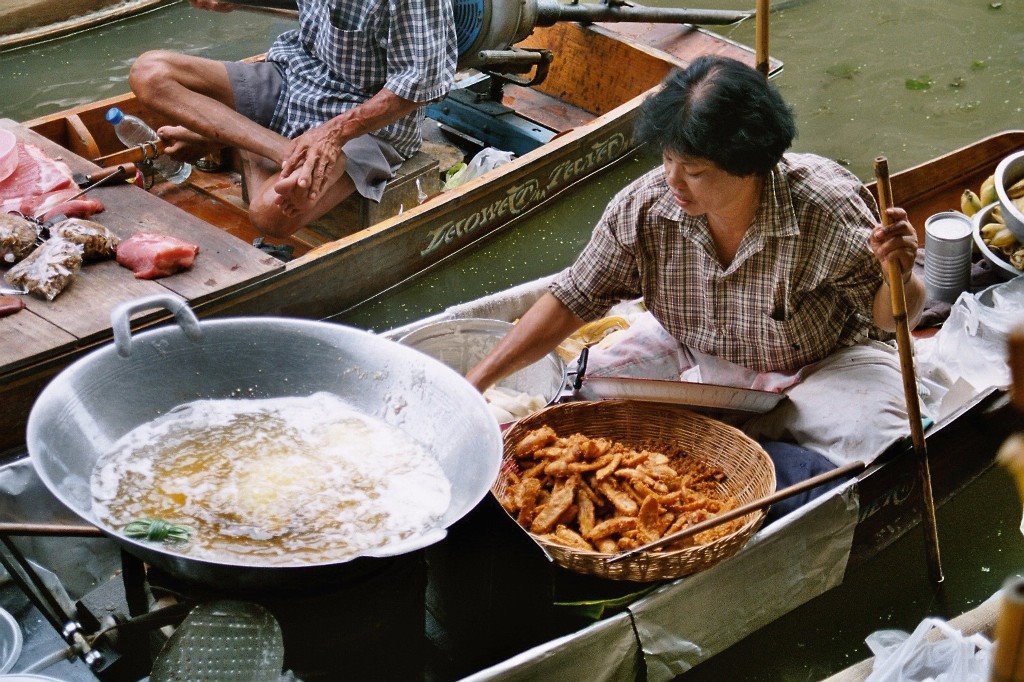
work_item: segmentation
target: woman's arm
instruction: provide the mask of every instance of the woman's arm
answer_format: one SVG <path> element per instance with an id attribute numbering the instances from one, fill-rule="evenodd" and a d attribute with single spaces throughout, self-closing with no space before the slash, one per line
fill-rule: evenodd
<path id="1" fill-rule="evenodd" d="M 482 392 L 503 378 L 543 357 L 574 331 L 584 324 L 584 320 L 578 317 L 551 293 L 545 293 L 485 358 L 467 373 L 466 379 Z"/>

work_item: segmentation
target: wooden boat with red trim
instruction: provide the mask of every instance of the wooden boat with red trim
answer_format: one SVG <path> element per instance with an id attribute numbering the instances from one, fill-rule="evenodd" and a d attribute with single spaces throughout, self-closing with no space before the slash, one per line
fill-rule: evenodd
<path id="1" fill-rule="evenodd" d="M 109 312 L 118 304 L 144 294 L 169 290 L 184 297 L 199 316 L 230 314 L 274 314 L 319 318 L 338 313 L 428 269 L 449 256 L 509 226 L 569 188 L 623 158 L 635 145 L 631 128 L 639 105 L 670 70 L 706 53 L 727 54 L 754 65 L 754 51 L 709 32 L 686 25 L 621 23 L 595 24 L 562 23 L 536 30 L 521 46 L 549 49 L 555 56 L 545 81 L 531 87 L 506 84 L 501 102 L 518 124 L 542 135 L 536 147 L 508 163 L 454 189 L 442 193 L 439 161 L 422 151 L 405 163 L 379 205 L 353 198 L 281 244 L 293 247 L 295 258 L 285 264 L 250 245 L 258 235 L 247 217 L 239 173 L 233 169 L 216 172 L 194 171 L 186 185 L 156 184 L 149 193 L 133 186 L 101 187 L 90 193 L 108 207 L 93 218 L 124 237 L 139 229 L 172 235 L 200 245 L 200 254 L 190 271 L 160 280 L 142 281 L 110 262 L 86 266 L 79 278 L 51 303 L 26 296 L 28 309 L 0 321 L 0 401 L 5 407 L 0 416 L 0 451 L 19 443 L 33 398 L 51 376 L 85 352 L 111 339 Z M 124 149 L 103 116 L 112 105 L 143 118 L 155 128 L 166 123 L 127 94 L 25 122 L 0 121 L 0 125 L 67 162 L 74 173 L 92 173 L 116 160 Z M 162 318 L 158 313 L 136 321 L 143 325 Z M 773 72 L 782 65 L 772 60 Z"/>

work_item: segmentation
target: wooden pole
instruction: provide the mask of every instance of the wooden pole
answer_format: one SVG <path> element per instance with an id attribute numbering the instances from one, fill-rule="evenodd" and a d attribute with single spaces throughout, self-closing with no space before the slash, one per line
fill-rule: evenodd
<path id="1" fill-rule="evenodd" d="M 769 26 L 770 0 L 757 0 L 756 4 L 755 21 L 755 67 L 766 79 L 769 75 Z"/>
<path id="2" fill-rule="evenodd" d="M 855 461 L 833 470 L 828 471 L 790 486 L 765 497 L 751 502 L 636 548 L 608 559 L 605 563 L 615 563 L 630 557 L 692 536 L 737 518 L 768 507 L 774 503 L 812 489 L 822 484 L 843 476 L 858 473 L 867 466 L 862 462 Z"/>
<path id="3" fill-rule="evenodd" d="M 1016 576 L 1008 580 L 1004 586 L 1000 611 L 996 621 L 994 637 L 995 645 L 992 660 L 990 682 L 1022 682 L 1024 678 L 1024 579 Z"/>
<path id="4" fill-rule="evenodd" d="M 1019 411 L 1024 412 L 1024 325 L 1020 325 L 1011 330 L 1008 339 L 1008 360 L 1011 372 L 1011 397 L 1014 405 Z"/>
<path id="5" fill-rule="evenodd" d="M 891 259 L 886 263 L 893 315 L 896 325 L 897 342 L 907 410 L 921 491 L 921 511 L 925 534 L 927 561 L 930 576 L 934 584 L 939 585 L 944 579 L 942 571 L 934 503 L 928 458 L 921 416 L 912 344 L 907 313 L 902 269 L 897 261 Z M 882 224 L 887 227 L 890 223 L 886 210 L 893 206 L 887 159 L 883 157 L 877 157 L 874 162 L 877 190 Z"/>
<path id="6" fill-rule="evenodd" d="M 166 145 L 161 139 L 156 141 L 133 147 L 110 154 L 93 160 L 93 162 L 102 167 L 110 167 L 130 163 L 139 163 L 154 158 L 164 152 Z"/>

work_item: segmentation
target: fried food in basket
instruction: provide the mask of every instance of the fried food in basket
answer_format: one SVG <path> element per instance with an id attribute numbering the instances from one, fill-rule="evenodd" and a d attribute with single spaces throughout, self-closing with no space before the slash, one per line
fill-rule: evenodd
<path id="1" fill-rule="evenodd" d="M 525 528 L 543 540 L 577 550 L 612 554 L 633 549 L 737 507 L 738 501 L 720 491 L 726 473 L 684 453 L 653 445 L 639 450 L 611 440 L 575 434 L 560 438 L 552 428 L 546 425 L 529 432 L 514 446 L 518 472 L 511 472 L 501 504 Z M 663 552 L 709 543 L 740 528 L 745 521 L 742 517 L 664 547 Z"/>

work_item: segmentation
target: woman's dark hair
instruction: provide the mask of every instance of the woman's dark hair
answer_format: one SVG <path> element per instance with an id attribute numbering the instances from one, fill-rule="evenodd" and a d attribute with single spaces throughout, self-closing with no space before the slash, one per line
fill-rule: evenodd
<path id="1" fill-rule="evenodd" d="M 706 159 L 732 175 L 767 174 L 779 161 L 796 134 L 792 112 L 776 89 L 759 72 L 736 60 L 718 56 L 701 56 L 683 70 L 674 71 L 665 81 L 663 89 L 646 100 L 641 109 L 635 131 L 639 140 L 682 155 Z"/>

